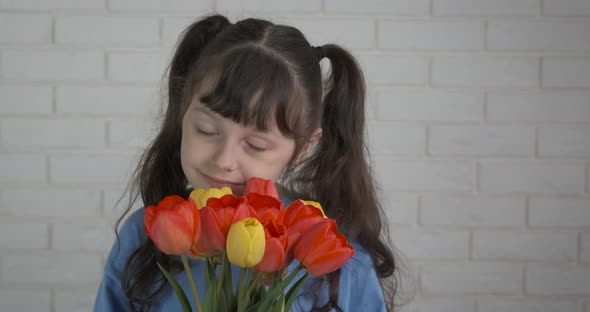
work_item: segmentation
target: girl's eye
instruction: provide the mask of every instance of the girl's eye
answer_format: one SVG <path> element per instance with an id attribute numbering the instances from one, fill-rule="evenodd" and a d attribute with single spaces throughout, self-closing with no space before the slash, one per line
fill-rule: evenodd
<path id="1" fill-rule="evenodd" d="M 203 135 L 207 136 L 211 136 L 215 134 L 214 132 L 210 132 L 203 130 L 199 128 L 197 128 L 197 132 Z"/>
<path id="2" fill-rule="evenodd" d="M 266 150 L 267 149 L 263 147 L 259 147 L 250 143 L 247 143 L 249 147 L 253 149 L 254 151 L 258 152 L 262 152 Z"/>

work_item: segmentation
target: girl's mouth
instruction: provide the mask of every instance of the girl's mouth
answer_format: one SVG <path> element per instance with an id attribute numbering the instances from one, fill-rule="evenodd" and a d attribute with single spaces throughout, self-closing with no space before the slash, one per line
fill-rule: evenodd
<path id="1" fill-rule="evenodd" d="M 230 187 L 234 193 L 234 194 L 239 195 L 235 193 L 241 193 L 245 187 L 245 183 L 238 183 L 225 180 L 218 179 L 207 175 L 199 171 L 199 172 L 204 178 L 209 185 L 214 188 L 221 188 L 225 186 Z"/>

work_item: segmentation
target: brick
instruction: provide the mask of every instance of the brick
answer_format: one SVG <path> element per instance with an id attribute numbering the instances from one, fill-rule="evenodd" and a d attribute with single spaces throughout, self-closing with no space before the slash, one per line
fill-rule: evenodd
<path id="1" fill-rule="evenodd" d="M 520 294 L 523 281 L 521 265 L 501 263 L 486 262 L 457 263 L 423 265 L 421 280 L 422 289 L 424 293 L 449 294 L 482 294 L 486 293 L 503 294 Z"/>
<path id="2" fill-rule="evenodd" d="M 71 250 L 73 251 L 86 250 L 109 251 L 115 238 L 114 232 L 114 228 L 106 224 L 83 224 L 77 223 L 75 224 L 54 224 L 53 227 L 52 245 L 55 250 Z"/>
<path id="3" fill-rule="evenodd" d="M 457 297 L 449 298 L 441 297 L 443 298 L 423 296 L 425 297 L 412 298 L 410 302 L 401 306 L 399 311 L 404 312 L 428 312 L 432 311 L 443 312 L 455 312 L 459 311 L 464 312 L 475 312 L 475 304 L 474 299 Z"/>
<path id="4" fill-rule="evenodd" d="M 163 55 L 150 53 L 113 52 L 108 54 L 108 78 L 114 81 L 126 81 L 153 82 L 162 79 L 167 65 L 167 60 Z"/>
<path id="5" fill-rule="evenodd" d="M 94 156 L 54 156 L 50 158 L 51 172 L 51 177 L 53 182 L 62 183 L 126 183 L 132 169 L 132 165 L 136 161 L 130 156 L 118 156 L 96 155 Z M 85 173 L 83 175 L 79 174 L 81 172 Z"/>
<path id="6" fill-rule="evenodd" d="M 531 266 L 526 269 L 526 293 L 536 295 L 590 295 L 590 269 L 578 267 L 555 267 Z"/>
<path id="7" fill-rule="evenodd" d="M 99 280 L 102 269 L 102 265 L 99 256 L 89 255 L 76 255 L 72 254 L 66 255 L 55 255 L 51 254 L 38 257 L 33 257 L 29 255 L 3 255 L 0 266 L 3 280 L 7 282 L 39 284 L 56 284 L 81 285 L 94 283 Z"/>
<path id="8" fill-rule="evenodd" d="M 590 127 L 539 127 L 539 155 L 544 156 L 580 157 L 590 157 Z"/>
<path id="9" fill-rule="evenodd" d="M 111 120 L 110 125 L 109 138 L 110 146 L 117 147 L 129 147 L 134 148 L 145 147 L 149 144 L 150 132 L 149 127 L 153 125 L 153 121 L 145 119 L 146 120 L 133 119 L 135 120 Z"/>
<path id="10" fill-rule="evenodd" d="M 474 170 L 473 166 L 470 162 L 462 161 L 413 161 L 393 160 L 381 157 L 375 159 L 375 171 L 380 185 L 384 188 L 399 191 L 471 191 L 474 183 Z"/>
<path id="11" fill-rule="evenodd" d="M 40 155 L 29 155 L 7 154 L 5 155 L 0 155 L 0 172 L 3 172 L 0 176 L 0 182 L 46 182 L 46 164 L 45 157 Z"/>
<path id="12" fill-rule="evenodd" d="M 466 15 L 489 16 L 499 16 L 503 15 L 516 16 L 536 16 L 539 10 L 539 1 L 535 0 L 433 0 L 433 15 Z"/>
<path id="13" fill-rule="evenodd" d="M 453 57 L 435 57 L 433 61 L 432 70 L 432 83 L 436 86 L 453 86 L 476 87 L 504 87 L 508 88 L 525 87 L 534 87 L 538 85 L 539 73 L 537 58 L 527 57 L 506 57 L 502 56 L 492 57 L 451 56 Z"/>
<path id="14" fill-rule="evenodd" d="M 126 16 L 122 17 L 112 16 L 63 16 L 56 19 L 56 43 L 94 45 L 120 46 L 124 47 L 133 46 L 159 46 L 159 20 L 154 17 L 132 17 Z"/>
<path id="15" fill-rule="evenodd" d="M 423 155 L 424 153 L 426 142 L 426 130 L 424 127 L 416 126 L 399 126 L 374 123 L 368 126 L 368 144 L 373 154 L 390 154 L 413 155 Z"/>
<path id="16" fill-rule="evenodd" d="M 3 145 L 9 148 L 96 148 L 105 146 L 106 128 L 103 121 L 91 120 L 51 119 L 20 119 L 9 119 L 4 121 L 0 129 Z"/>
<path id="17" fill-rule="evenodd" d="M 13 86 L 5 85 L 0 87 L 0 98 L 4 99 L 0 105 L 0 114 L 14 114 L 35 115 L 40 114 L 44 115 L 52 113 L 52 107 L 53 91 L 51 87 L 35 86 Z"/>
<path id="18" fill-rule="evenodd" d="M 573 197 L 573 198 L 539 198 L 530 198 L 529 219 L 530 226 L 537 227 L 590 227 L 590 199 Z"/>
<path id="19" fill-rule="evenodd" d="M 379 91 L 378 98 L 377 119 L 382 120 L 419 121 L 468 121 L 481 120 L 483 113 L 483 97 L 477 94 L 460 92 L 434 91 L 427 90 L 421 90 L 417 91 Z"/>
<path id="20" fill-rule="evenodd" d="M 304 0 L 295 2 L 287 0 L 217 0 L 216 11 L 231 11 L 240 10 L 254 12 L 304 12 L 315 13 L 321 11 L 321 0 Z"/>
<path id="21" fill-rule="evenodd" d="M 484 48 L 484 34 L 482 22 L 464 21 L 444 21 L 439 22 L 423 21 L 380 21 L 378 24 L 378 46 L 383 49 L 426 50 L 479 50 Z"/>
<path id="22" fill-rule="evenodd" d="M 586 22 L 581 22 L 561 21 L 557 22 L 549 21 L 538 22 L 524 21 L 488 21 L 487 44 L 488 48 L 494 50 L 541 50 L 545 51 L 549 50 L 566 51 L 586 51 L 590 50 L 590 41 L 588 37 L 590 30 L 590 23 Z"/>
<path id="23" fill-rule="evenodd" d="M 585 0 L 543 0 L 543 11 L 544 15 L 574 16 L 579 15 L 590 15 L 590 3 Z"/>
<path id="24" fill-rule="evenodd" d="M 105 6 L 105 0 L 82 0 L 84 1 L 76 0 L 45 0 L 41 1 L 37 0 L 4 0 L 0 3 L 0 7 L 10 9 L 34 9 L 38 10 L 63 9 L 103 9 Z"/>
<path id="25" fill-rule="evenodd" d="M 429 260 L 436 259 L 442 259 L 446 260 L 455 259 L 467 259 L 469 256 L 469 232 L 443 231 L 421 229 L 403 228 L 397 227 L 392 229 L 390 235 L 398 248 L 410 259 L 425 259 Z"/>
<path id="26" fill-rule="evenodd" d="M 102 80 L 104 75 L 104 60 L 103 53 L 97 52 L 73 51 L 36 51 L 24 50 L 20 51 L 12 50 L 6 50 L 2 55 L 2 67 L 4 78 L 26 80 L 74 80 L 78 81 L 97 80 Z"/>
<path id="27" fill-rule="evenodd" d="M 6 248 L 23 249 L 44 249 L 49 247 L 48 242 L 49 244 L 48 236 L 49 232 L 47 224 L 24 224 L 2 224 L 0 227 L 0 249 Z"/>
<path id="28" fill-rule="evenodd" d="M 325 10 L 329 13 L 351 13 L 355 14 L 364 13 L 374 13 L 400 15 L 428 15 L 430 10 L 429 5 L 429 1 L 425 0 L 406 1 L 402 0 L 389 0 L 391 1 L 373 0 L 365 1 L 361 2 L 352 0 L 325 0 Z"/>
<path id="29" fill-rule="evenodd" d="M 154 88 L 135 86 L 113 86 L 95 87 L 73 86 L 57 87 L 57 113 L 74 114 L 109 115 L 118 114 L 125 114 L 142 115 L 156 110 L 158 106 L 159 96 L 158 92 Z"/>
<path id="30" fill-rule="evenodd" d="M 475 259 L 494 260 L 539 261 L 560 261 L 564 262 L 576 260 L 577 255 L 577 234 L 573 233 L 568 234 L 535 232 L 516 232 L 496 231 L 482 232 L 474 232 L 473 243 L 473 251 Z"/>
<path id="31" fill-rule="evenodd" d="M 179 38 L 183 31 L 197 19 L 193 18 L 180 18 L 182 17 L 174 18 L 168 18 L 164 17 L 162 24 L 162 40 L 165 46 L 170 47 L 175 45 L 180 38 Z"/>
<path id="32" fill-rule="evenodd" d="M 509 198 L 482 196 L 426 196 L 421 199 L 421 216 L 420 223 L 428 225 L 463 226 L 475 227 L 479 228 L 486 227 L 517 227 L 524 226 L 525 222 L 525 202 L 524 198 Z"/>
<path id="33" fill-rule="evenodd" d="M 96 299 L 96 291 L 91 291 L 75 290 L 69 289 L 67 290 L 56 290 L 54 293 L 55 311 L 68 311 L 75 312 L 90 311 L 93 309 L 94 303 Z"/>
<path id="34" fill-rule="evenodd" d="M 5 43 L 50 43 L 52 39 L 52 19 L 50 15 L 12 14 L 0 14 L 0 29 L 17 29 L 20 31 L 4 31 L 0 33 L 0 42 Z"/>
<path id="35" fill-rule="evenodd" d="M 581 245 L 581 249 L 580 258 L 581 262 L 584 262 L 589 263 L 590 261 L 590 233 L 585 233 L 587 234 L 582 234 Z"/>
<path id="36" fill-rule="evenodd" d="M 143 120 L 114 120 L 110 122 L 109 145 L 113 147 L 130 148 L 145 148 L 149 143 L 151 139 L 156 135 L 153 130 L 149 129 L 153 122 L 154 121 L 145 119 Z"/>
<path id="37" fill-rule="evenodd" d="M 416 197 L 411 195 L 388 192 L 382 192 L 381 197 L 381 203 L 387 218 L 388 224 L 414 224 L 417 222 L 418 200 Z"/>
<path id="38" fill-rule="evenodd" d="M 28 312 L 32 311 L 43 312 L 51 312 L 51 293 L 50 289 L 26 289 L 4 288 L 0 288 L 0 311 L 21 312 Z M 30 299 L 34 298 L 34 300 Z"/>
<path id="39" fill-rule="evenodd" d="M 199 1 L 185 0 L 112 0 L 108 1 L 109 10 L 121 11 L 119 10 L 130 11 L 167 11 L 171 10 L 178 11 L 208 11 L 213 9 L 214 0 L 203 0 Z"/>
<path id="40" fill-rule="evenodd" d="M 516 311 L 521 312 L 566 312 L 577 311 L 578 307 L 578 303 L 574 300 L 562 300 L 551 298 L 552 299 L 534 298 L 509 298 L 491 297 L 489 298 L 483 297 L 478 299 L 478 312 L 512 312 Z"/>
<path id="41" fill-rule="evenodd" d="M 543 122 L 547 121 L 556 122 L 586 122 L 590 113 L 590 93 L 584 92 L 543 92 L 539 93 L 509 93 L 505 94 L 493 93 L 488 94 L 487 113 L 487 119 L 497 121 L 534 121 Z"/>
<path id="42" fill-rule="evenodd" d="M 424 85 L 427 81 L 428 63 L 428 59 L 424 57 L 376 55 L 358 55 L 358 59 L 367 81 L 371 84 L 415 85 Z"/>
<path id="43" fill-rule="evenodd" d="M 584 87 L 590 87 L 590 58 L 576 57 L 569 58 L 563 57 L 549 57 L 543 59 L 542 67 L 543 65 L 542 83 L 543 87 L 561 87 L 565 88 Z"/>
<path id="44" fill-rule="evenodd" d="M 375 28 L 373 20 L 364 19 L 331 19 L 323 18 L 320 20 L 315 20 L 289 19 L 284 21 L 285 24 L 294 26 L 300 30 L 305 35 L 307 39 L 313 46 L 322 45 L 329 43 L 334 43 L 342 46 L 347 49 L 369 49 L 375 46 L 374 34 Z M 350 34 L 363 34 L 352 36 Z"/>
<path id="45" fill-rule="evenodd" d="M 428 151 L 433 155 L 465 155 L 488 156 L 529 156 L 534 154 L 535 142 L 535 135 L 534 128 L 517 126 L 431 126 L 429 132 L 430 133 Z"/>
<path id="46" fill-rule="evenodd" d="M 71 189 L 37 189 L 4 189 L 0 190 L 0 215 L 6 216 L 29 217 L 64 217 L 68 218 L 79 217 L 96 217 L 100 215 L 100 191 L 90 191 Z"/>
<path id="47" fill-rule="evenodd" d="M 494 162 L 481 162 L 480 177 L 480 187 L 483 192 L 502 193 L 508 192 L 555 193 L 580 193 L 584 191 L 584 168 L 583 164 L 534 161 Z"/>

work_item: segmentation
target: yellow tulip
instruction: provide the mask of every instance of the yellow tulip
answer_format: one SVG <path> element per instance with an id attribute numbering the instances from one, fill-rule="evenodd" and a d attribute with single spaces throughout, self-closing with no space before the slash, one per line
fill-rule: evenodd
<path id="1" fill-rule="evenodd" d="M 324 217 L 325 218 L 326 218 L 326 214 L 325 214 L 323 209 L 320 203 L 315 201 L 309 201 L 301 200 L 304 204 L 313 206 L 319 209 L 322 213 Z"/>
<path id="2" fill-rule="evenodd" d="M 232 194 L 231 188 L 225 186 L 221 188 L 200 189 L 200 188 L 196 189 L 191 192 L 190 196 L 195 202 L 198 208 L 200 209 L 206 205 L 208 199 L 213 197 L 214 198 L 220 198 L 228 194 Z"/>
<path id="3" fill-rule="evenodd" d="M 250 217 L 237 222 L 230 227 L 227 238 L 226 246 L 228 259 L 230 263 L 246 268 L 252 267 L 259 263 L 263 257 L 265 249 L 265 232 L 261 223 L 255 218 Z"/>

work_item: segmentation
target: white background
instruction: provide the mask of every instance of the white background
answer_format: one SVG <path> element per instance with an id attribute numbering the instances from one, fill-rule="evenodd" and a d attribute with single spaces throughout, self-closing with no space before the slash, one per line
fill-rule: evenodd
<path id="1" fill-rule="evenodd" d="M 215 11 L 229 15 L 232 22 L 253 15 L 300 27 L 314 45 L 336 42 L 352 50 L 362 64 L 368 83 L 369 134 L 375 169 L 382 187 L 393 240 L 407 265 L 403 287 L 416 292 L 416 298 L 404 311 L 470 312 L 549 311 L 590 312 L 590 0 L 394 0 L 388 1 L 288 0 L 244 1 L 148 0 L 1 0 L 0 5 L 0 311 L 90 311 L 108 251 L 113 241 L 112 223 L 121 210 L 113 208 L 139 152 L 154 133 L 159 112 L 159 82 L 181 29 L 197 17 Z"/>

